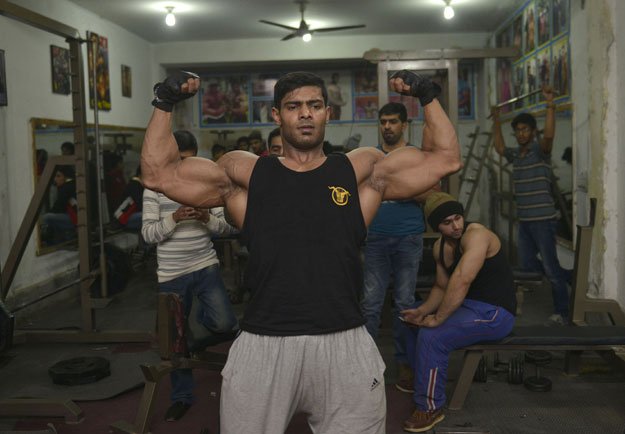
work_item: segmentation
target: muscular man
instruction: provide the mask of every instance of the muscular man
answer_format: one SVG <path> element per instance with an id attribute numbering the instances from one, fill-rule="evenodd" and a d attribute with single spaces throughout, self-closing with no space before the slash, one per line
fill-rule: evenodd
<path id="1" fill-rule="evenodd" d="M 493 107 L 494 137 L 494 145 L 497 152 L 513 164 L 513 182 L 518 222 L 518 234 L 517 241 L 519 264 L 523 270 L 543 272 L 551 282 L 554 312 L 548 319 L 549 323 L 560 325 L 568 322 L 569 297 L 567 283 L 570 278 L 570 271 L 562 268 L 558 259 L 556 247 L 556 233 L 559 215 L 552 193 L 553 174 L 551 164 L 551 154 L 555 131 L 555 107 L 553 90 L 549 87 L 544 87 L 543 92 L 547 105 L 544 131 L 540 143 L 536 138 L 536 120 L 531 114 L 523 113 L 516 116 L 511 123 L 518 146 L 517 148 L 506 148 L 500 125 L 498 109 Z M 536 257 L 540 253 L 541 261 Z"/>
<path id="2" fill-rule="evenodd" d="M 399 376 L 396 386 L 400 391 L 412 393 L 413 376 L 407 359 L 404 333 L 405 328 L 398 317 L 398 312 L 414 305 L 418 268 L 422 255 L 425 225 L 420 205 L 415 200 L 395 201 L 383 201 L 369 228 L 364 253 L 364 285 L 363 298 L 361 303 L 367 329 L 373 338 L 377 337 L 380 325 L 380 319 L 387 288 L 393 276 L 393 334 L 395 350 L 395 358 L 398 364 Z M 404 138 L 404 132 L 408 126 L 406 108 L 402 103 L 392 102 L 382 107 L 378 115 L 382 142 L 378 147 L 385 154 L 411 145 Z"/>
<path id="3" fill-rule="evenodd" d="M 211 235 L 225 235 L 235 233 L 236 229 L 226 222 L 222 208 L 208 210 L 181 205 L 162 194 L 145 189 L 143 199 L 143 220 L 141 230 L 143 238 L 149 243 L 157 243 L 157 273 L 160 291 L 175 293 L 180 297 L 187 317 L 191 314 L 193 296 L 196 297 L 200 305 L 197 311 L 197 322 L 205 327 L 217 340 L 231 338 L 237 328 L 237 320 L 229 300 L 219 269 L 219 261 L 211 239 Z M 178 369 L 171 372 L 170 376 L 172 388 L 171 393 L 172 404 L 165 414 L 166 421 L 176 421 L 184 415 L 194 401 L 193 392 L 194 383 L 191 369 Z M 198 147 L 196 139 L 189 131 L 181 130 L 174 133 L 176 147 L 182 160 L 197 155 Z"/>
<path id="4" fill-rule="evenodd" d="M 441 232 L 441 238 L 433 245 L 433 255 L 436 262 L 436 280 L 426 301 L 414 308 L 401 312 L 403 320 L 419 328 L 409 328 L 407 348 L 410 360 L 415 373 L 413 397 L 416 407 L 412 415 L 404 422 L 404 430 L 411 432 L 426 432 L 443 419 L 442 407 L 445 403 L 445 389 L 449 355 L 451 351 L 480 341 L 499 340 L 509 334 L 513 326 L 516 307 L 512 273 L 497 235 L 480 224 L 465 222 L 462 205 L 447 193 L 435 192 L 428 196 L 425 207 L 428 222 L 434 230 Z"/>
<path id="5" fill-rule="evenodd" d="M 273 434 L 284 432 L 294 412 L 306 413 L 313 432 L 374 434 L 385 432 L 384 362 L 366 330 L 358 302 L 362 281 L 360 250 L 367 228 L 382 200 L 412 198 L 433 186 L 443 177 L 461 168 L 456 132 L 435 97 L 441 90 L 428 80 L 403 70 L 389 81 L 393 90 L 419 97 L 425 111 L 423 149 L 403 148 L 387 156 L 373 148 L 360 148 L 347 154 L 322 154 L 325 127 L 330 115 L 324 81 L 314 74 L 302 72 L 284 74 L 275 85 L 272 114 L 283 138 L 284 158 L 261 158 L 246 152 L 231 151 L 216 163 L 199 157 L 180 160 L 170 129 L 171 111 L 175 103 L 194 94 L 199 86 L 199 77 L 185 73 L 171 77 L 156 86 L 155 109 L 146 133 L 141 155 L 147 186 L 188 205 L 207 207 L 225 205 L 236 226 L 243 227 L 242 238 L 249 250 L 247 280 L 253 294 L 241 323 L 242 332 L 229 350 L 228 362 L 222 372 L 221 427 L 222 434 L 259 433 Z"/>

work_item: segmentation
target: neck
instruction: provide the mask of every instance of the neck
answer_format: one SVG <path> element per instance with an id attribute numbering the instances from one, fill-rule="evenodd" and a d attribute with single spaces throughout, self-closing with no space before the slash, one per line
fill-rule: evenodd
<path id="1" fill-rule="evenodd" d="M 399 148 L 404 147 L 409 143 L 402 137 L 397 143 L 391 145 L 387 143 L 383 143 L 382 145 L 382 149 L 386 152 L 390 152 L 394 150 Z"/>

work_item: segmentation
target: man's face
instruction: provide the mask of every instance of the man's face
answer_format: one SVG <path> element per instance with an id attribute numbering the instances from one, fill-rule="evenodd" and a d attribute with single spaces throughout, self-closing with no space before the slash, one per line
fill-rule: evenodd
<path id="1" fill-rule="evenodd" d="M 380 130 L 384 143 L 390 146 L 392 146 L 396 144 L 402 139 L 404 131 L 407 125 L 407 123 L 400 120 L 399 114 L 393 114 L 391 115 L 382 115 L 379 120 L 380 126 Z"/>
<path id="2" fill-rule="evenodd" d="M 66 181 L 66 176 L 60 171 L 58 171 L 55 173 L 54 182 L 57 187 L 61 187 Z"/>
<path id="3" fill-rule="evenodd" d="M 269 144 L 269 154 L 271 155 L 275 155 L 282 156 L 283 154 L 283 148 L 282 139 L 280 135 L 279 135 L 272 137 L 272 138 Z"/>
<path id="4" fill-rule="evenodd" d="M 525 146 L 529 144 L 533 139 L 535 130 L 531 126 L 527 124 L 522 123 L 518 123 L 514 129 L 515 139 L 516 137 L 517 143 L 521 146 Z"/>
<path id="5" fill-rule="evenodd" d="M 264 144 L 262 140 L 263 139 L 254 138 L 250 140 L 250 146 L 252 150 L 255 154 L 258 154 L 262 152 Z"/>
<path id="6" fill-rule="evenodd" d="M 438 229 L 444 237 L 451 239 L 460 239 L 462 235 L 464 227 L 464 217 L 460 214 L 454 214 L 447 217 L 439 224 Z"/>
<path id="7" fill-rule="evenodd" d="M 279 109 L 272 107 L 272 115 L 276 123 L 281 129 L 281 134 L 284 142 L 299 150 L 309 150 L 320 146 L 323 141 L 325 133 L 325 125 L 329 121 L 330 109 L 324 104 L 321 88 L 314 86 L 303 86 L 285 95 L 280 104 Z"/>

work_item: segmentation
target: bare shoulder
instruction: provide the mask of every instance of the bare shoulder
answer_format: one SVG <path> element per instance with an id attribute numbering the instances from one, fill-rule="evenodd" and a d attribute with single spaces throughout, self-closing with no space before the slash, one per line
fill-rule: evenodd
<path id="1" fill-rule="evenodd" d="M 371 147 L 361 147 L 353 150 L 346 154 L 351 163 L 354 168 L 359 185 L 364 180 L 369 178 L 373 171 L 375 164 L 384 158 L 384 153 L 378 149 Z"/>
<path id="2" fill-rule="evenodd" d="M 486 248 L 490 251 L 495 250 L 495 254 L 499 250 L 500 244 L 499 240 L 496 234 L 480 223 L 470 223 L 465 232 L 462 238 L 462 246 L 464 251 L 472 247 L 479 246 Z"/>
<path id="3" fill-rule="evenodd" d="M 250 152 L 236 150 L 227 153 L 218 160 L 217 164 L 224 169 L 227 175 L 234 183 L 247 188 L 249 185 L 249 180 L 254 167 L 259 157 Z"/>

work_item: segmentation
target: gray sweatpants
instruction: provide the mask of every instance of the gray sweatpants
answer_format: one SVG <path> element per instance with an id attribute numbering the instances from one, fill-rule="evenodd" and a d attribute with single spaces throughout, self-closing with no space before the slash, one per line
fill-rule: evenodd
<path id="1" fill-rule="evenodd" d="M 223 380 L 221 394 L 221 434 L 283 434 L 295 412 L 308 414 L 308 422 L 314 434 L 385 434 L 386 403 L 384 377 L 385 365 L 373 340 L 363 326 L 353 329 L 329 334 L 280 337 L 260 335 L 242 332 L 231 347 L 226 365 L 222 371 Z"/>

